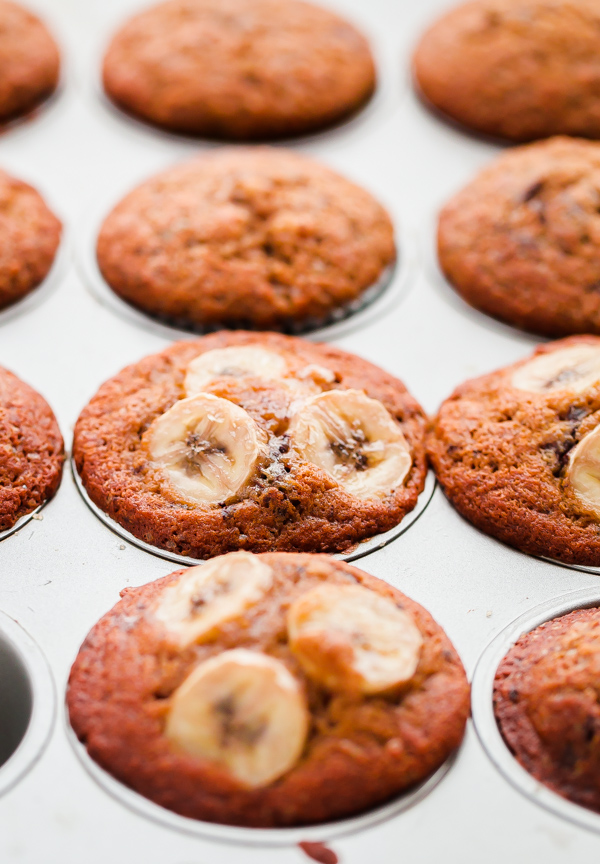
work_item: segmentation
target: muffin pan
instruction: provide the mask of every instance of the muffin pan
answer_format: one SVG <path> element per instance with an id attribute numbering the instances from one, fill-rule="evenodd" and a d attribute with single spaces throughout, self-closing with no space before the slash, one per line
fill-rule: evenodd
<path id="1" fill-rule="evenodd" d="M 0 613 L 0 723 L 0 795 L 9 791 L 32 766 L 40 756 L 46 744 L 54 721 L 55 705 L 54 686 L 46 660 L 39 647 L 18 623 L 4 613 Z"/>
<path id="2" fill-rule="evenodd" d="M 384 270 L 378 280 L 353 301 L 337 309 L 326 319 L 288 328 L 284 332 L 318 341 L 329 341 L 343 336 L 368 325 L 393 312 L 408 290 L 413 272 L 414 254 L 411 249 L 410 239 L 396 223 L 396 237 L 397 257 L 395 262 Z M 96 240 L 102 223 L 112 207 L 104 207 L 100 216 L 90 221 L 78 238 L 77 258 L 82 277 L 95 299 L 129 322 L 172 341 L 185 338 L 192 339 L 219 328 L 193 328 L 178 325 L 176 321 L 164 320 L 145 313 L 123 299 L 112 289 L 101 274 L 96 257 Z"/>
<path id="3" fill-rule="evenodd" d="M 497 668 L 508 651 L 522 635 L 529 632 L 545 622 L 576 610 L 600 605 L 600 587 L 570 593 L 544 602 L 520 616 L 500 632 L 485 649 L 478 662 L 472 679 L 472 717 L 478 736 L 490 759 L 507 780 L 526 797 L 555 814 L 576 824 L 600 833 L 600 815 L 561 796 L 542 784 L 522 767 L 512 754 L 503 739 L 495 719 L 492 701 L 493 684 Z"/>
<path id="4" fill-rule="evenodd" d="M 435 788 L 450 770 L 456 759 L 455 753 L 426 780 L 388 803 L 357 816 L 337 821 L 294 828 L 264 829 L 236 827 L 187 818 L 158 805 L 121 783 L 90 758 L 84 746 L 78 740 L 65 716 L 69 740 L 84 768 L 97 783 L 110 795 L 132 810 L 150 820 L 182 833 L 230 844 L 269 847 L 293 846 L 302 842 L 328 843 L 338 838 L 366 830 L 391 819 L 417 804 Z"/>
<path id="5" fill-rule="evenodd" d="M 416 507 L 404 517 L 401 523 L 388 531 L 374 536 L 365 540 L 358 544 L 349 552 L 336 554 L 332 556 L 338 560 L 350 562 L 356 561 L 375 551 L 383 548 L 406 532 L 424 512 L 430 502 L 436 487 L 436 482 L 433 474 L 428 471 L 424 488 L 419 497 Z M 76 487 L 86 505 L 103 524 L 118 536 L 142 550 L 172 562 L 184 565 L 194 565 L 202 562 L 197 559 L 174 553 L 149 544 L 133 535 L 101 509 L 91 500 L 79 476 L 74 459 L 71 459 L 71 470 Z"/>
<path id="6" fill-rule="evenodd" d="M 494 768 L 488 754 L 519 769 L 497 733 L 498 755 L 492 753 L 494 729 L 490 685 L 498 660 L 519 633 L 573 605 L 600 602 L 600 588 L 594 568 L 572 568 L 524 555 L 478 532 L 451 508 L 430 474 L 418 508 L 401 523 L 397 543 L 379 537 L 351 553 L 365 570 L 392 583 L 427 608 L 447 632 L 470 672 L 489 639 L 501 632 L 501 644 L 487 650 L 475 677 L 474 714 L 483 747 L 471 727 L 448 775 L 448 763 L 424 785 L 384 807 L 350 820 L 283 833 L 197 823 L 164 811 L 119 784 L 85 755 L 63 718 L 36 765 L 52 723 L 53 689 L 44 659 L 9 649 L 31 681 L 33 713 L 22 743 L 0 769 L 0 784 L 12 785 L 0 808 L 0 861 L 34 864 L 50 859 L 72 864 L 143 859 L 145 863 L 296 864 L 310 861 L 295 843 L 312 841 L 330 846 L 341 864 L 396 864 L 399 854 L 408 861 L 520 862 L 543 859 L 546 864 L 566 864 L 598 856 L 597 816 L 561 800 L 540 808 L 550 793 L 525 774 L 526 798 Z M 65 240 L 48 280 L 24 300 L 1 315 L 0 363 L 31 383 L 51 404 L 68 441 L 77 415 L 102 382 L 127 365 L 189 334 L 157 323 L 124 304 L 117 315 L 113 291 L 95 281 L 94 236 L 109 204 L 141 179 L 210 145 L 161 132 L 127 117 L 106 102 L 96 86 L 98 47 L 106 34 L 143 3 L 139 0 L 93 0 L 83 5 L 67 0 L 31 0 L 31 5 L 61 38 L 66 62 L 84 83 L 67 82 L 59 96 L 60 111 L 48 107 L 2 137 L 3 165 L 45 192 L 75 239 L 75 261 L 65 267 Z M 424 28 L 451 0 L 426 0 L 421 4 L 332 0 L 331 5 L 371 36 L 381 83 L 371 103 L 346 124 L 285 145 L 296 147 L 364 186 L 392 213 L 399 250 L 398 266 L 388 288 L 362 310 L 307 337 L 329 340 L 401 377 L 429 414 L 462 381 L 518 360 L 541 341 L 470 310 L 440 277 L 433 252 L 437 209 L 501 149 L 464 133 L 427 111 L 407 86 L 410 52 Z M 140 585 L 173 571 L 172 562 L 114 534 L 87 512 L 75 483 L 67 475 L 41 522 L 25 525 L 17 538 L 0 545 L 0 605 L 44 646 L 62 705 L 69 668 L 86 633 L 128 585 Z M 21 628 L 0 614 L 0 669 L 5 645 L 20 645 Z M 419 249 L 413 250 L 412 236 L 419 232 Z M 524 612 L 526 616 L 517 626 L 508 624 Z M 28 750 L 39 720 L 41 732 Z"/>

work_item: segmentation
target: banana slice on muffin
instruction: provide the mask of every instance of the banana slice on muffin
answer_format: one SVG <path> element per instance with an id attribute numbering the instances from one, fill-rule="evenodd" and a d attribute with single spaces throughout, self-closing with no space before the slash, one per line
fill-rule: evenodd
<path id="1" fill-rule="evenodd" d="M 354 691 L 368 694 L 381 692 L 410 680 L 416 671 L 423 639 L 413 620 L 392 601 L 358 585 L 322 585 L 298 597 L 288 612 L 288 630 L 291 649 L 309 675 L 331 690 Z"/>
<path id="2" fill-rule="evenodd" d="M 212 760 L 227 767 L 229 771 L 247 787 L 261 787 L 274 781 L 294 765 L 302 753 L 309 725 L 309 714 L 301 684 L 279 660 L 263 654 L 240 648 L 225 652 L 208 660 L 196 668 L 174 694 L 165 730 L 166 736 L 178 747 L 193 756 Z"/>
<path id="3" fill-rule="evenodd" d="M 210 394 L 199 394 L 179 402 L 155 420 L 145 436 L 145 442 L 151 459 L 165 476 L 171 489 L 185 500 L 198 504 L 212 504 L 227 500 L 239 492 L 254 474 L 258 463 L 266 450 L 266 435 L 243 409 L 229 401 Z"/>
<path id="4" fill-rule="evenodd" d="M 289 434 L 293 449 L 305 459 L 323 469 L 354 496 L 365 499 L 385 496 L 402 483 L 409 472 L 412 462 L 410 448 L 398 425 L 381 403 L 368 397 L 361 390 L 330 390 L 307 400 L 291 421 Z"/>
<path id="5" fill-rule="evenodd" d="M 255 377 L 270 380 L 279 380 L 284 379 L 289 368 L 281 355 L 255 345 L 236 346 L 204 352 L 189 363 L 184 384 L 185 392 L 190 396 L 202 391 L 212 381 L 227 378 Z"/>
<path id="6" fill-rule="evenodd" d="M 590 513 L 596 520 L 600 520 L 600 426 L 599 425 L 580 440 L 578 444 L 570 451 L 568 467 L 566 475 L 566 484 L 577 500 L 582 509 Z"/>
<path id="7" fill-rule="evenodd" d="M 315 823 L 346 817 L 379 805 L 430 776 L 460 743 L 469 711 L 469 688 L 461 662 L 446 635 L 423 608 L 383 581 L 325 555 L 274 553 L 255 555 L 234 552 L 123 593 L 121 601 L 91 630 L 71 670 L 67 698 L 71 724 L 92 757 L 122 782 L 157 803 L 193 818 L 242 825 L 277 827 Z"/>
<path id="8" fill-rule="evenodd" d="M 512 378 L 512 385 L 518 389 L 536 393 L 547 393 L 557 390 L 566 390 L 576 393 L 582 392 L 600 382 L 600 344 L 584 343 L 572 344 L 565 348 L 540 355 L 517 369 Z"/>
<path id="9" fill-rule="evenodd" d="M 224 622 L 236 619 L 250 606 L 259 600 L 272 584 L 272 569 L 257 557 L 245 552 L 236 552 L 189 569 L 179 581 L 165 590 L 154 613 L 155 617 L 164 624 L 170 636 L 182 647 L 210 639 Z"/>

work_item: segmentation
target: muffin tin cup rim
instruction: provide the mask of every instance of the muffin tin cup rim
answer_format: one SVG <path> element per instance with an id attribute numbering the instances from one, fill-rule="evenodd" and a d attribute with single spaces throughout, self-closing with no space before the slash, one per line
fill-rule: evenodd
<path id="1" fill-rule="evenodd" d="M 427 470 L 424 487 L 418 498 L 415 508 L 406 515 L 399 524 L 388 531 L 363 541 L 347 553 L 337 553 L 329 555 L 332 559 L 348 562 L 354 562 L 390 544 L 407 531 L 423 514 L 431 501 L 438 483 L 432 472 Z M 171 552 L 151 545 L 133 535 L 95 504 L 89 497 L 81 479 L 74 460 L 71 456 L 71 469 L 75 485 L 81 497 L 89 509 L 107 528 L 127 542 L 141 550 L 179 565 L 192 566 L 204 563 L 204 559 L 197 559 Z"/>
<path id="2" fill-rule="evenodd" d="M 137 814 L 172 830 L 207 840 L 226 844 L 259 847 L 278 847 L 293 846 L 303 842 L 321 842 L 325 843 L 372 828 L 401 814 L 420 802 L 437 786 L 451 769 L 458 757 L 461 747 L 451 753 L 443 763 L 425 780 L 386 803 L 375 807 L 367 812 L 335 821 L 290 828 L 262 828 L 244 827 L 198 820 L 180 815 L 152 801 L 119 781 L 92 759 L 85 747 L 78 739 L 70 723 L 66 700 L 64 706 L 64 720 L 67 738 L 83 768 L 106 793 Z"/>
<path id="3" fill-rule="evenodd" d="M 568 800 L 544 785 L 523 768 L 510 751 L 501 734 L 495 718 L 493 706 L 493 684 L 497 669 L 506 654 L 519 638 L 547 621 L 581 608 L 600 606 L 600 587 L 582 589 L 564 594 L 537 605 L 519 616 L 502 629 L 488 644 L 477 661 L 471 685 L 473 723 L 480 742 L 489 759 L 509 783 L 527 798 L 551 813 L 579 826 L 600 834 L 600 814 Z"/>
<path id="4" fill-rule="evenodd" d="M 340 338 L 370 325 L 392 311 L 406 296 L 414 280 L 415 270 L 415 252 L 410 231 L 396 220 L 395 231 L 396 258 L 381 273 L 377 281 L 361 293 L 355 300 L 333 313 L 332 319 L 297 331 L 289 331 L 291 335 L 311 341 L 321 342 Z M 112 203 L 102 207 L 90 217 L 83 220 L 76 242 L 76 263 L 85 284 L 95 300 L 125 321 L 170 341 L 198 339 L 203 335 L 220 330 L 233 330 L 241 328 L 216 327 L 194 330 L 186 329 L 153 317 L 125 301 L 112 289 L 101 274 L 96 257 L 96 240 L 103 221 L 116 203 L 113 196 Z M 255 333 L 259 334 L 266 331 L 256 327 Z"/>
<path id="5" fill-rule="evenodd" d="M 12 527 L 0 532 L 0 542 L 15 534 L 23 528 L 33 520 L 47 504 L 50 499 L 46 499 L 32 511 L 22 516 Z"/>
<path id="6" fill-rule="evenodd" d="M 29 633 L 14 619 L 0 610 L 0 636 L 4 636 L 23 664 L 29 678 L 32 694 L 32 712 L 26 732 L 16 750 L 0 768 L 0 796 L 12 789 L 33 766 L 41 756 L 50 738 L 54 723 L 56 708 L 56 692 L 53 677 L 47 660 L 41 648 Z"/>
<path id="7" fill-rule="evenodd" d="M 40 305 L 57 289 L 67 271 L 70 259 L 70 233 L 63 223 L 59 243 L 51 266 L 47 274 L 40 284 L 19 300 L 6 307 L 0 311 L 0 327 L 20 315 L 28 312 Z"/>

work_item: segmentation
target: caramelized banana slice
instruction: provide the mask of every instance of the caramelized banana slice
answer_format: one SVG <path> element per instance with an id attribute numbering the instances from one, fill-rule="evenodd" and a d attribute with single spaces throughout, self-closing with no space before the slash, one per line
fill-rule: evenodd
<path id="1" fill-rule="evenodd" d="M 584 391 L 600 382 L 600 347 L 589 344 L 576 344 L 569 347 L 540 355 L 519 368 L 512 376 L 512 386 L 518 389 L 536 393 L 549 393 L 560 390 L 564 390 L 576 393 Z"/>
<path id="2" fill-rule="evenodd" d="M 281 662 L 269 656 L 244 649 L 233 649 L 199 664 L 174 693 L 165 731 L 166 735 L 176 747 L 193 756 L 220 764 L 247 787 L 267 786 L 295 765 L 303 750 L 309 726 L 309 713 L 300 683 Z"/>
<path id="3" fill-rule="evenodd" d="M 582 439 L 571 451 L 569 455 L 569 462 L 566 477 L 567 483 L 573 491 L 576 497 L 586 510 L 600 520 L 600 425 L 586 435 Z"/>
<path id="4" fill-rule="evenodd" d="M 328 473 L 351 494 L 362 499 L 384 497 L 401 485 L 408 474 L 412 463 L 410 448 L 400 428 L 391 415 L 381 403 L 366 396 L 362 391 L 352 390 L 331 390 L 307 399 L 290 423 L 289 433 L 293 449 L 304 459 L 316 465 Z"/>
<path id="5" fill-rule="evenodd" d="M 410 680 L 416 671 L 423 639 L 413 619 L 390 600 L 362 586 L 323 584 L 300 596 L 289 609 L 287 622 L 290 647 L 308 675 L 330 690 L 356 692 L 371 694 L 380 692 Z"/>
<path id="6" fill-rule="evenodd" d="M 225 377 L 242 377 L 249 376 L 273 380 L 279 380 L 285 377 L 288 371 L 287 363 L 282 356 L 275 352 L 255 346 L 232 346 L 221 349 L 215 349 L 201 354 L 191 361 L 188 366 L 184 384 L 185 390 L 188 396 L 202 392 L 211 381 Z"/>
<path id="7" fill-rule="evenodd" d="M 154 617 L 164 625 L 173 639 L 183 648 L 190 644 L 208 641 L 218 630 L 222 624 L 240 617 L 246 610 L 260 600 L 272 585 L 272 569 L 256 556 L 240 551 L 217 557 L 202 565 L 192 567 L 184 573 L 176 583 L 166 588 L 154 612 Z"/>
<path id="8" fill-rule="evenodd" d="M 209 394 L 199 394 L 193 397 L 178 401 L 169 410 L 154 421 L 144 436 L 151 460 L 161 469 L 172 488 L 187 502 L 208 505 L 226 501 L 239 493 L 254 475 L 257 465 L 266 452 L 267 437 L 245 410 L 229 401 Z"/>

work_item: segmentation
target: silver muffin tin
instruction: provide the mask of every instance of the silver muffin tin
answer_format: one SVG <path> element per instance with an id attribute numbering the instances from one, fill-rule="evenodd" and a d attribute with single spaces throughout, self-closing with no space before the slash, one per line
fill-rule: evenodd
<path id="1" fill-rule="evenodd" d="M 32 684 L 33 712 L 46 726 L 28 757 L 28 735 L 0 771 L 0 785 L 25 754 L 10 789 L 0 799 L 0 862 L 10 864 L 106 864 L 144 860 L 144 864 L 300 864 L 309 860 L 296 844 L 300 840 L 323 840 L 345 864 L 413 862 L 502 862 L 560 864 L 597 857 L 600 841 L 588 820 L 538 806 L 540 789 L 529 783 L 523 796 L 494 766 L 470 725 L 458 756 L 422 787 L 373 812 L 325 826 L 267 832 L 190 822 L 154 806 L 117 783 L 89 760 L 64 721 L 56 723 L 45 750 L 42 743 L 53 723 L 52 679 L 42 672 L 45 685 Z M 0 318 L 0 362 L 40 391 L 54 408 L 69 448 L 75 418 L 101 384 L 126 365 L 163 349 L 175 335 L 134 323 L 95 299 L 80 268 L 87 227 L 139 181 L 214 144 L 165 134 L 107 109 L 92 83 L 103 44 L 122 20 L 143 3 L 138 0 L 30 0 L 56 34 L 72 73 L 49 110 L 41 109 L 39 117 L 13 127 L 0 138 L 0 167 L 38 187 L 75 238 L 76 255 L 59 275 L 55 290 L 38 289 L 29 303 Z M 380 90 L 361 114 L 336 129 L 284 144 L 313 156 L 371 191 L 391 212 L 397 231 L 402 262 L 388 290 L 397 293 L 404 255 L 414 231 L 418 259 L 398 300 L 375 319 L 354 317 L 354 329 L 331 331 L 325 337 L 398 375 L 430 414 L 459 382 L 515 361 L 530 353 L 540 340 L 475 313 L 435 279 L 429 254 L 438 207 L 502 149 L 455 129 L 424 109 L 407 85 L 410 51 L 422 29 L 450 1 L 331 0 L 330 5 L 357 22 L 372 40 L 380 72 Z M 358 565 L 399 588 L 431 611 L 456 646 L 470 674 L 488 642 L 518 616 L 528 614 L 521 627 L 535 626 L 538 604 L 561 604 L 566 591 L 600 593 L 596 574 L 526 556 L 478 532 L 450 507 L 438 486 L 426 510 L 399 539 L 362 557 Z M 0 543 L 0 610 L 27 630 L 41 647 L 40 670 L 50 667 L 62 705 L 70 664 L 89 629 L 118 600 L 119 590 L 164 576 L 177 566 L 113 533 L 85 507 L 68 466 L 56 497 L 38 516 Z M 479 671 L 475 681 L 475 720 L 489 748 L 479 720 Z M 8 624 L 15 644 L 22 631 L 14 621 Z M 5 616 L 0 616 L 0 646 L 3 642 Z"/>
<path id="2" fill-rule="evenodd" d="M 519 638 L 544 623 L 575 610 L 600 606 L 600 585 L 596 588 L 573 592 L 545 602 L 521 615 L 498 634 L 485 649 L 477 663 L 472 682 L 472 717 L 479 739 L 492 761 L 506 778 L 515 788 L 553 813 L 600 834 L 600 814 L 583 807 L 561 796 L 539 782 L 523 768 L 513 755 L 504 741 L 494 716 L 492 698 L 495 675 L 501 661 Z"/>
<path id="3" fill-rule="evenodd" d="M 387 531 L 367 539 L 357 544 L 349 551 L 332 555 L 335 559 L 350 562 L 356 561 L 386 546 L 403 535 L 416 521 L 424 512 L 430 502 L 436 487 L 436 482 L 433 474 L 429 472 L 425 480 L 425 486 L 419 497 L 415 508 L 406 515 L 400 524 Z M 94 503 L 89 497 L 75 465 L 75 460 L 71 458 L 71 468 L 75 484 L 84 502 L 103 524 L 123 539 L 145 551 L 177 564 L 184 565 L 194 565 L 202 563 L 202 559 L 197 559 L 175 553 L 147 543 L 129 532 Z"/>

